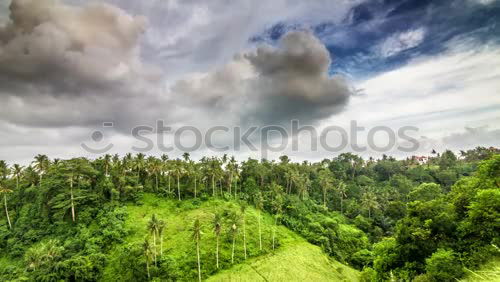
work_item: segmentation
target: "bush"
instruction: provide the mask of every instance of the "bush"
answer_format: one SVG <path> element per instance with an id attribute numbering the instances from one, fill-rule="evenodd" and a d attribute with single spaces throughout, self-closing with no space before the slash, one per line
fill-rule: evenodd
<path id="1" fill-rule="evenodd" d="M 463 274 L 463 270 L 461 264 L 458 259 L 457 256 L 453 250 L 438 249 L 430 258 L 426 259 L 426 270 L 428 275 L 432 278 L 437 281 L 455 281 L 455 278 L 460 278 Z"/>

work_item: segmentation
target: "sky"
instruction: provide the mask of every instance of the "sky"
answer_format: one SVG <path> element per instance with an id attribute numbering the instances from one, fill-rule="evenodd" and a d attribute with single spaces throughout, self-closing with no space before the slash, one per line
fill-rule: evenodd
<path id="1" fill-rule="evenodd" d="M 52 158 L 98 157 L 105 153 L 111 154 L 143 151 L 151 155 L 168 154 L 175 158 L 187 150 L 195 158 L 226 153 L 241 159 L 251 157 L 272 159 L 286 153 L 296 161 L 329 159 L 343 152 L 354 152 L 365 157 L 386 154 L 401 158 L 413 155 L 428 155 L 434 149 L 440 151 L 469 149 L 478 146 L 500 146 L 500 0 L 364 0 L 310 1 L 288 0 L 264 1 L 238 0 L 150 0 L 146 1 L 124 0 L 85 1 L 81 0 L 0 0 L 0 159 L 26 164 L 37 154 L 46 154 Z M 235 145 L 235 133 L 248 131 L 254 127 L 262 134 L 253 134 L 248 139 L 251 144 Z M 286 129 L 286 139 L 281 131 L 271 130 L 271 126 Z M 292 119 L 304 130 L 293 131 Z M 212 133 L 210 141 L 195 135 Z M 318 138 L 311 138 L 310 128 L 317 130 Z M 172 131 L 158 130 L 159 123 Z"/>

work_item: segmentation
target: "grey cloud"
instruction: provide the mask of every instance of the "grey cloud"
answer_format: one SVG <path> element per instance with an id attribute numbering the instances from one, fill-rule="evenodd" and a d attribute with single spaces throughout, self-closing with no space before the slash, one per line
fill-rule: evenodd
<path id="1" fill-rule="evenodd" d="M 324 45 L 309 32 L 290 32 L 281 41 L 280 48 L 266 47 L 261 47 L 254 53 L 246 56 L 254 67 L 259 75 L 254 85 L 255 99 L 259 102 L 250 108 L 247 114 L 248 122 L 253 123 L 254 121 L 265 124 L 284 124 L 289 123 L 291 119 L 296 119 L 304 123 L 312 123 L 340 112 L 347 103 L 352 93 L 351 89 L 343 77 L 336 75 L 330 77 L 328 71 L 331 61 L 330 54 Z"/>
<path id="2" fill-rule="evenodd" d="M 15 124 L 38 127 L 85 126 L 98 124 L 104 120 L 123 120 L 122 125 L 135 118 L 135 122 L 148 119 L 150 112 L 139 116 L 135 107 L 145 107 L 152 104 L 156 105 L 161 100 L 159 87 L 161 72 L 154 67 L 142 63 L 139 40 L 146 26 L 145 18 L 131 16 L 119 8 L 103 3 L 94 3 L 78 6 L 66 4 L 57 0 L 13 0 L 10 5 L 10 21 L 5 25 L 0 27 L 0 101 L 2 109 L 0 118 Z"/>
<path id="3" fill-rule="evenodd" d="M 499 146 L 500 134 L 500 129 L 489 129 L 486 125 L 481 127 L 465 127 L 465 132 L 456 133 L 452 133 L 442 139 L 445 148 L 452 149 L 457 149 L 462 150 L 468 148 L 472 148 L 478 146 Z"/>
<path id="4" fill-rule="evenodd" d="M 234 122 L 244 125 L 290 125 L 291 119 L 296 119 L 305 124 L 313 124 L 336 113 L 340 112 L 347 103 L 352 92 L 347 82 L 339 75 L 329 76 L 328 71 L 331 61 L 330 55 L 323 44 L 309 32 L 301 31 L 288 33 L 277 48 L 268 46 L 259 47 L 256 51 L 236 56 L 230 63 L 219 69 L 197 77 L 193 77 L 179 82 L 172 88 L 173 94 L 187 99 L 187 103 L 205 108 L 216 115 L 221 114 L 235 118 Z"/>

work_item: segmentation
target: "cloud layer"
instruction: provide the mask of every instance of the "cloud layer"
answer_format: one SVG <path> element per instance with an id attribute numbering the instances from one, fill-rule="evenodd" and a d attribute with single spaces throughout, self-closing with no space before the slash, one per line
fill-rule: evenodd
<path id="1" fill-rule="evenodd" d="M 314 124 L 323 119 L 341 111 L 348 101 L 351 94 L 351 89 L 345 79 L 339 75 L 331 76 L 328 73 L 331 62 L 330 54 L 322 43 L 308 31 L 293 31 L 284 36 L 277 47 L 263 46 L 254 51 L 238 55 L 228 64 L 217 70 L 180 81 L 173 88 L 173 94 L 182 97 L 190 97 L 189 103 L 201 105 L 214 113 L 227 115 L 233 113 L 233 117 L 239 119 L 236 123 L 244 125 L 289 125 L 292 119 L 296 119 L 308 124 Z"/>

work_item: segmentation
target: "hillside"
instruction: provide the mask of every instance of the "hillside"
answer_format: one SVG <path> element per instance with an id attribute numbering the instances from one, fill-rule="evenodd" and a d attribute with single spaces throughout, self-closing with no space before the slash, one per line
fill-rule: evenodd
<path id="1" fill-rule="evenodd" d="M 105 270 L 104 280 L 134 280 L 141 276 L 132 272 L 145 271 L 145 269 L 129 269 L 129 272 L 123 271 L 126 267 L 123 259 L 131 249 L 141 245 L 148 233 L 147 228 L 148 222 L 153 214 L 165 221 L 167 226 L 163 238 L 163 258 L 159 259 L 158 268 L 152 267 L 152 275 L 167 276 L 173 279 L 188 281 L 197 278 L 195 245 L 191 237 L 193 221 L 199 218 L 202 224 L 201 261 L 202 277 L 211 281 L 293 281 L 302 281 L 306 279 L 313 281 L 356 281 L 358 274 L 356 270 L 330 259 L 320 248 L 309 243 L 299 236 L 282 226 L 278 226 L 276 232 L 276 251 L 272 252 L 272 231 L 274 227 L 273 217 L 263 213 L 261 223 L 263 250 L 259 252 L 258 227 L 258 211 L 251 207 L 247 208 L 245 214 L 246 222 L 247 260 L 244 259 L 243 240 L 241 216 L 239 230 L 235 242 L 235 263 L 231 265 L 231 256 L 232 240 L 228 233 L 229 223 L 223 224 L 220 240 L 220 270 L 215 269 L 215 252 L 216 244 L 212 221 L 215 213 L 221 213 L 229 217 L 233 214 L 240 214 L 240 206 L 237 202 L 219 200 L 201 201 L 194 200 L 178 202 L 157 197 L 152 194 L 145 194 L 138 205 L 130 204 L 126 207 L 128 215 L 126 224 L 129 234 L 123 243 L 112 250 L 110 254 L 110 263 Z"/>

